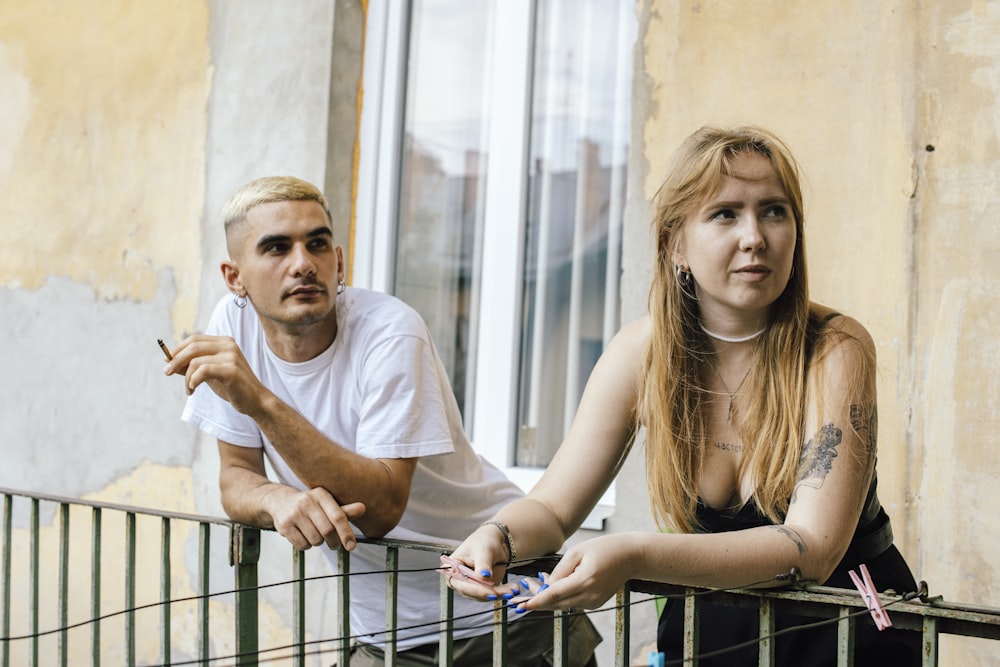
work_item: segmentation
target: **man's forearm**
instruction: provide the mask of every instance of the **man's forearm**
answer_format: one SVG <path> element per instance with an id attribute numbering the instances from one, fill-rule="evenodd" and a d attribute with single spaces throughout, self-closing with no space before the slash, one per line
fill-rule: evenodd
<path id="1" fill-rule="evenodd" d="M 253 471 L 234 466 L 226 469 L 220 478 L 221 502 L 227 515 L 232 521 L 266 529 L 274 529 L 274 519 L 266 508 L 266 499 L 269 494 L 278 492 L 281 485 L 270 481 L 265 477 Z"/>
<path id="2" fill-rule="evenodd" d="M 411 478 L 397 474 L 382 461 L 358 454 L 329 439 L 296 411 L 269 392 L 261 401 L 261 408 L 251 415 L 285 462 L 307 488 L 323 488 L 330 492 L 341 505 L 357 502 L 364 503 L 367 509 L 365 515 L 356 522 L 365 534 L 380 535 L 394 527 L 406 506 Z"/>

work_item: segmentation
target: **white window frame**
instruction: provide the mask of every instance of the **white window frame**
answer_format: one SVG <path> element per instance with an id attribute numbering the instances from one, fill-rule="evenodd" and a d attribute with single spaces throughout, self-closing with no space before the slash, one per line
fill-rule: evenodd
<path id="1" fill-rule="evenodd" d="M 495 65 L 492 78 L 489 157 L 485 209 L 479 303 L 489 303 L 489 308 L 476 308 L 474 394 L 471 424 L 465 424 L 474 449 L 527 492 L 541 478 L 542 469 L 513 466 L 517 433 L 517 392 L 520 357 L 520 319 L 523 284 L 523 264 L 531 109 L 530 86 L 533 65 L 532 58 L 534 0 L 503 0 L 496 3 L 492 61 Z M 366 26 L 356 219 L 350 256 L 352 285 L 391 293 L 393 279 L 394 235 L 398 208 L 407 49 L 409 1 L 369 2 Z M 613 484 L 583 527 L 600 529 L 614 502 Z"/>

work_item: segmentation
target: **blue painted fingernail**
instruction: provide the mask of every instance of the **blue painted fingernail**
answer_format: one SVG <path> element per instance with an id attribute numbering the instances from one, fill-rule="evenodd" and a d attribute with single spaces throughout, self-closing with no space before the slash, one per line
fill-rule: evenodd
<path id="1" fill-rule="evenodd" d="M 488 569 L 484 569 L 481 571 L 481 575 L 486 577 L 490 577 L 492 572 Z"/>
<path id="2" fill-rule="evenodd" d="M 520 614 L 524 613 L 529 610 L 523 607 L 519 607 L 514 610 L 516 614 Z"/>
<path id="3" fill-rule="evenodd" d="M 549 584 L 543 584 L 539 589 L 538 591 L 539 593 L 549 588 Z"/>
<path id="4" fill-rule="evenodd" d="M 496 601 L 498 598 L 499 597 L 494 594 L 488 594 L 487 597 L 487 599 L 492 601 Z"/>
<path id="5" fill-rule="evenodd" d="M 529 584 L 528 584 L 527 580 L 522 578 L 521 580 L 521 584 L 526 591 L 530 590 Z"/>
<path id="6" fill-rule="evenodd" d="M 545 581 L 545 577 L 544 573 L 540 572 L 538 574 L 538 578 L 543 582 Z"/>

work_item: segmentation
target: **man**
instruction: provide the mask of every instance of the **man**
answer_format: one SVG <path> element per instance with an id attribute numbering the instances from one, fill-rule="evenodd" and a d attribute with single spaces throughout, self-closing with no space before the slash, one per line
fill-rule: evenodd
<path id="1" fill-rule="evenodd" d="M 362 535 L 455 545 L 521 493 L 499 470 L 477 457 L 466 439 L 449 380 L 419 314 L 392 296 L 345 286 L 343 249 L 334 243 L 330 213 L 324 197 L 312 184 L 288 176 L 254 180 L 239 190 L 223 210 L 229 259 L 221 264 L 223 278 L 234 297 L 221 300 L 204 334 L 191 336 L 177 346 L 165 374 L 183 374 L 189 397 L 182 418 L 219 439 L 221 504 L 234 521 L 276 530 L 300 550 L 324 544 L 334 566 L 338 546 L 352 551 L 351 624 L 362 643 L 352 654 L 351 665 L 382 665 L 385 629 L 384 576 L 355 574 L 385 569 L 384 549 L 356 542 L 355 527 Z M 398 637 L 399 665 L 436 664 L 439 575 L 432 570 L 438 563 L 435 554 L 403 550 L 399 570 L 425 569 L 399 573 Z M 456 622 L 455 665 L 489 664 L 491 630 L 488 613 Z M 551 647 L 551 627 L 547 622 L 513 622 L 508 636 L 517 647 L 509 664 L 545 664 L 540 656 Z M 571 624 L 576 664 L 586 664 L 600 638 L 585 617 Z M 455 618 L 486 611 L 481 603 L 455 596 Z M 279 479 L 269 480 L 263 463 L 266 455 Z"/>

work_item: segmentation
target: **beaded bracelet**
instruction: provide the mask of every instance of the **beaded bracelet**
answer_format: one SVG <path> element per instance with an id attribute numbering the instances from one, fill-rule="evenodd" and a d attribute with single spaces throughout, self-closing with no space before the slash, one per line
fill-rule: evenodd
<path id="1" fill-rule="evenodd" d="M 512 540 L 508 526 L 504 523 L 496 520 L 490 520 L 482 523 L 480 527 L 489 525 L 494 526 L 502 533 L 509 555 L 510 562 L 516 561 L 517 553 Z"/>

